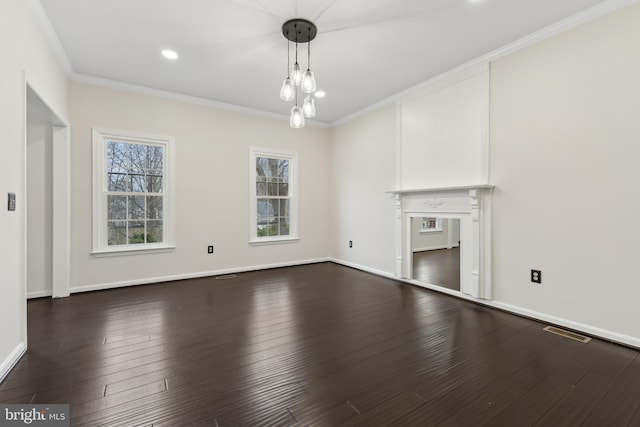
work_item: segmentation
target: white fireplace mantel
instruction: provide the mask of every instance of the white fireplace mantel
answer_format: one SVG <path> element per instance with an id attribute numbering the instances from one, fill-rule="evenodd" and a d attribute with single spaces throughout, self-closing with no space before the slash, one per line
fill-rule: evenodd
<path id="1" fill-rule="evenodd" d="M 396 276 L 406 279 L 412 280 L 411 220 L 415 217 L 431 217 L 460 219 L 461 251 L 460 291 L 473 297 L 491 300 L 491 199 L 494 186 L 483 184 L 464 186 L 398 190 L 388 191 L 395 195 L 396 205 Z"/>

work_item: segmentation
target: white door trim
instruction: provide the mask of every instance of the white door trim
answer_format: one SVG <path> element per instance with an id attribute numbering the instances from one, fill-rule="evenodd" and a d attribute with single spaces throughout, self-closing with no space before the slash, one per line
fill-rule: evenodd
<path id="1" fill-rule="evenodd" d="M 68 126 L 55 126 L 53 132 L 53 245 L 52 280 L 52 293 L 54 298 L 66 297 L 70 295 L 70 173 L 70 134 Z"/>
<path id="2" fill-rule="evenodd" d="M 53 226 L 52 239 L 52 296 L 56 298 L 69 296 L 70 292 L 70 144 L 70 135 L 68 123 L 59 114 L 55 112 L 37 91 L 25 74 L 25 163 L 27 154 L 27 131 L 26 110 L 31 100 L 47 111 L 53 131 L 52 158 L 53 165 L 52 200 L 52 222 Z M 25 231 L 24 235 L 25 247 L 25 295 L 26 291 L 28 270 L 26 256 L 28 247 L 26 214 L 29 209 L 27 203 L 28 182 L 27 169 L 25 165 L 24 177 L 25 183 Z"/>

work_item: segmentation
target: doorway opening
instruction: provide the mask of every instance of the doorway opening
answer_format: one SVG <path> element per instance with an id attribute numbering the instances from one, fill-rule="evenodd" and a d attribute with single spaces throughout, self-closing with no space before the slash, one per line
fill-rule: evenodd
<path id="1" fill-rule="evenodd" d="M 62 297 L 69 295 L 69 282 L 70 190 L 69 159 L 70 148 L 68 126 L 43 100 L 31 86 L 26 84 L 26 192 L 25 196 L 26 202 L 26 276 L 27 298 L 45 297 L 49 296 Z"/>

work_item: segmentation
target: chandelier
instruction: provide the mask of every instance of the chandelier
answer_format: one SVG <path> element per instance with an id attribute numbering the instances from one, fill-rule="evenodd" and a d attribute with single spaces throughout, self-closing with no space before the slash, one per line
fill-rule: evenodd
<path id="1" fill-rule="evenodd" d="M 294 105 L 291 110 L 290 125 L 293 128 L 302 128 L 305 124 L 305 118 L 313 118 L 316 114 L 315 100 L 312 96 L 316 89 L 316 83 L 314 75 L 310 68 L 310 42 L 317 36 L 317 28 L 312 22 L 299 18 L 286 21 L 282 27 L 282 32 L 287 41 L 287 76 L 283 83 L 280 92 L 280 98 L 286 102 L 294 101 Z M 307 43 L 307 69 L 303 73 L 298 61 L 298 45 L 301 43 Z M 290 62 L 290 48 L 291 42 L 295 42 L 295 62 L 292 68 Z M 298 104 L 298 91 L 300 90 L 306 94 L 301 108 Z"/>

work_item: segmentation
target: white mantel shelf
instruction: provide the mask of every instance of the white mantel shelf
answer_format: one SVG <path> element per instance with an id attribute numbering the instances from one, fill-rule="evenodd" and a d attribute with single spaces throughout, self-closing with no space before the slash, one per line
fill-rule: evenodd
<path id="1" fill-rule="evenodd" d="M 386 191 L 386 193 L 397 194 L 404 194 L 427 193 L 447 192 L 456 191 L 461 191 L 479 189 L 492 189 L 496 186 L 488 184 L 481 184 L 477 185 L 460 186 L 444 187 L 427 188 L 417 189 L 406 189 Z"/>

